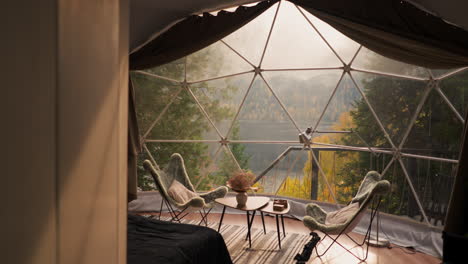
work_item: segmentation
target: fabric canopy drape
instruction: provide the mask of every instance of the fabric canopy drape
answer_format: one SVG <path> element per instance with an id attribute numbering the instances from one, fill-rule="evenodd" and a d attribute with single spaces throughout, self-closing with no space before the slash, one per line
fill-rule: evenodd
<path id="1" fill-rule="evenodd" d="M 425 12 L 406 2 L 399 0 L 352 0 L 289 0 L 294 4 L 298 5 L 330 25 L 345 35 L 373 51 L 387 57 L 407 63 L 430 68 L 452 68 L 468 66 L 468 32 L 445 22 L 441 19 Z"/>
<path id="2" fill-rule="evenodd" d="M 137 199 L 137 165 L 138 155 L 141 151 L 141 146 L 139 130 L 136 113 L 135 106 L 135 98 L 133 85 L 131 80 L 129 77 L 129 87 L 128 106 L 129 110 L 128 117 L 128 166 L 127 170 L 128 178 L 128 184 L 127 189 L 128 201 L 131 201 Z"/>
<path id="3" fill-rule="evenodd" d="M 217 15 L 213 15 L 206 13 L 201 16 L 193 15 L 181 21 L 130 55 L 130 70 L 142 70 L 162 65 L 181 58 L 204 48 L 212 44 L 230 34 L 246 24 L 261 14 L 278 1 L 277 0 L 261 2 L 254 6 L 248 7 L 240 6 L 234 12 L 220 11 Z M 136 116 L 136 112 L 133 95 L 134 89 L 130 79 L 129 84 L 130 97 L 129 102 L 129 116 L 128 171 L 128 197 L 130 201 L 136 198 L 137 192 L 137 160 L 138 154 L 141 150 L 141 140 L 139 134 Z"/>
<path id="4" fill-rule="evenodd" d="M 427 12 L 435 15 L 441 18 L 449 23 L 456 25 L 468 31 L 468 20 L 466 16 L 466 10 L 468 10 L 468 1 L 464 0 L 443 0 L 445 1 L 437 0 L 404 0 L 413 4 L 417 7 Z"/>
<path id="5" fill-rule="evenodd" d="M 233 12 L 221 11 L 216 15 L 212 15 L 204 12 L 203 16 L 193 15 L 178 23 L 138 50 L 130 55 L 130 69 L 137 70 L 145 69 L 161 65 L 183 57 L 210 45 L 228 35 L 246 24 L 272 6 L 272 5 L 278 1 L 265 1 L 251 7 L 240 6 Z"/>

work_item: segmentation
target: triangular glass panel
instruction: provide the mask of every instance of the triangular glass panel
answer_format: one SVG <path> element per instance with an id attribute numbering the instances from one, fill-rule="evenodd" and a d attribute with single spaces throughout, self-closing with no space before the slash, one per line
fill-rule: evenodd
<path id="1" fill-rule="evenodd" d="M 314 142 L 323 143 L 328 143 L 340 145 L 355 146 L 366 148 L 372 147 L 381 148 L 388 148 L 392 147 L 364 99 L 355 85 L 350 76 L 346 74 L 340 83 L 336 92 L 332 98 L 327 109 L 325 109 L 323 117 L 317 127 L 318 134 L 315 134 Z"/>
<path id="2" fill-rule="evenodd" d="M 210 165 L 214 160 L 216 151 L 220 147 L 219 143 L 188 143 L 146 142 L 148 148 L 160 168 L 162 169 L 166 167 L 173 153 L 179 153 L 184 159 L 185 168 L 194 187 L 197 186 L 198 191 L 207 189 L 203 185 L 197 184 L 206 174 Z"/>
<path id="3" fill-rule="evenodd" d="M 450 197 L 454 180 L 452 164 L 443 163 L 434 161 L 410 158 L 402 158 L 404 165 L 427 217 L 431 224 L 437 224 L 443 222 L 445 217 L 446 211 Z"/>
<path id="4" fill-rule="evenodd" d="M 302 132 L 308 127 L 315 126 L 327 102 L 336 86 L 342 74 L 342 70 L 333 70 L 321 71 L 286 71 L 288 72 L 267 71 L 263 72 L 264 77 L 281 100 L 285 107 L 299 126 Z"/>
<path id="5" fill-rule="evenodd" d="M 291 2 L 283 1 L 281 5 L 272 33 L 270 40 L 267 47 L 264 60 L 261 68 L 270 69 L 311 68 L 324 67 L 340 67 L 344 65 L 341 62 L 297 9 Z"/>
<path id="6" fill-rule="evenodd" d="M 417 199 L 412 192 L 405 175 L 399 162 L 395 161 L 388 170 L 382 179 L 388 180 L 391 185 L 391 192 L 382 197 L 381 203 L 379 209 L 382 212 L 390 214 L 397 215 L 401 217 L 408 218 L 421 222 L 425 221 L 420 209 L 417 203 Z M 413 183 L 415 187 L 414 181 L 418 176 L 407 170 Z M 415 191 L 420 199 L 422 194 L 419 189 Z"/>
<path id="7" fill-rule="evenodd" d="M 144 70 L 146 72 L 159 76 L 173 80 L 178 81 L 183 81 L 185 77 L 185 58 L 182 58 L 175 61 L 159 66 Z"/>
<path id="8" fill-rule="evenodd" d="M 442 226 L 444 225 L 450 198 L 455 179 L 456 170 L 457 164 L 438 161 L 418 159 L 414 158 L 402 158 L 403 162 L 419 198 L 428 219 L 431 224 L 437 226 Z"/>
<path id="9" fill-rule="evenodd" d="M 146 75 L 133 72 L 135 73 L 131 73 L 131 80 L 133 84 L 135 93 L 135 105 L 140 135 L 144 135 L 163 110 L 174 97 L 181 87 L 177 84 L 173 82 L 148 76 Z"/>
<path id="10" fill-rule="evenodd" d="M 286 196 L 306 199 L 310 199 L 310 175 L 304 174 L 304 170 L 307 159 L 307 151 L 302 150 L 302 147 L 295 146 L 285 154 L 283 158 L 274 163 L 273 155 L 263 152 L 260 153 L 252 149 L 256 152 L 251 159 L 254 160 L 259 160 L 265 164 L 270 163 L 261 171 L 265 174 L 259 182 L 259 186 L 264 193 L 275 194 Z M 286 145 L 282 145 L 277 147 L 262 146 L 265 151 L 274 150 L 277 157 L 286 150 L 290 146 Z M 268 157 L 268 161 L 263 160 L 264 157 Z"/>
<path id="11" fill-rule="evenodd" d="M 228 145 L 228 146 L 238 163 L 240 167 L 244 170 L 248 170 L 252 171 L 252 169 L 250 165 L 251 161 L 255 154 L 251 154 L 250 147 L 249 149 L 247 144 L 239 143 L 232 143 Z M 234 127 L 234 131 L 235 130 L 239 128 Z"/>
<path id="12" fill-rule="evenodd" d="M 228 135 L 228 139 L 236 137 L 241 140 L 249 140 L 266 141 L 270 140 L 281 141 L 289 140 L 298 141 L 297 136 L 299 132 L 294 125 L 275 97 L 271 92 L 262 78 L 257 76 L 247 97 L 239 113 L 237 120 L 240 129 L 238 136 L 235 136 L 232 129 Z"/>
<path id="13" fill-rule="evenodd" d="M 238 110 L 253 77 L 253 73 L 249 73 L 232 77 L 219 79 L 211 81 L 198 83 L 190 85 L 191 89 L 220 132 L 222 136 L 225 136 L 233 121 L 233 119 Z"/>
<path id="14" fill-rule="evenodd" d="M 308 18 L 327 41 L 338 54 L 343 61 L 347 64 L 349 64 L 359 48 L 360 44 L 354 41 L 332 27 L 326 23 L 314 16 L 307 11 L 300 7 L 305 16 Z"/>
<path id="15" fill-rule="evenodd" d="M 456 74 L 440 81 L 439 86 L 444 94 L 462 117 L 465 118 L 466 114 L 468 110 L 468 70 Z"/>
<path id="16" fill-rule="evenodd" d="M 259 64 L 265 45 L 273 20 L 278 4 L 275 4 L 259 16 L 244 26 L 223 39 L 226 43 L 243 56 L 250 62 L 256 66 Z"/>
<path id="17" fill-rule="evenodd" d="M 336 183 L 336 156 L 335 152 L 326 147 L 319 147 L 321 146 L 312 148 L 314 155 L 310 154 L 313 152 L 307 151 L 308 159 L 306 163 L 304 163 L 304 174 L 310 181 L 310 199 L 325 202 L 334 203 L 334 196 L 336 197 L 337 186 Z M 315 156 L 315 160 L 313 156 Z"/>
<path id="18" fill-rule="evenodd" d="M 173 101 L 166 111 L 160 118 L 154 127 L 147 136 L 147 139 L 162 140 L 162 139 L 171 140 L 219 140 L 220 138 L 215 129 L 204 115 L 196 102 L 186 89 L 184 88 Z M 216 111 L 214 108 L 212 111 Z"/>
<path id="19" fill-rule="evenodd" d="M 372 153 L 367 151 L 335 150 L 332 148 L 321 147 L 323 148 L 315 148 L 320 154 L 320 163 L 323 170 L 327 176 L 327 178 L 332 188 L 335 192 L 336 199 L 339 204 L 348 204 L 351 199 L 355 196 L 362 181 L 367 172 L 373 170 L 382 173 L 392 159 L 392 155 L 377 153 Z M 322 183 L 320 186 L 319 198 L 327 201 L 331 201 L 327 186 L 324 184 L 321 174 L 318 181 Z"/>
<path id="20" fill-rule="evenodd" d="M 229 151 L 226 146 L 222 146 L 219 151 L 219 152 L 211 166 L 208 173 L 207 177 L 203 180 L 202 184 L 204 184 L 210 189 L 214 188 L 218 186 L 224 186 L 234 172 L 240 171 L 236 161 L 233 157 Z"/>
<path id="21" fill-rule="evenodd" d="M 254 174 L 259 175 L 266 172 L 266 171 L 278 157 L 290 147 L 297 147 L 292 145 L 280 144 L 251 144 L 230 142 L 229 146 L 234 155 L 238 161 L 240 166 L 245 170 L 252 171 Z M 287 152 L 290 153 L 295 152 L 295 150 L 291 150 Z"/>
<path id="22" fill-rule="evenodd" d="M 243 60 L 240 56 L 235 53 L 224 44 L 219 41 L 199 51 L 192 54 L 187 57 L 187 80 L 190 82 L 194 82 L 243 72 L 253 70 L 253 67 Z"/>
<path id="23" fill-rule="evenodd" d="M 353 75 L 362 89 L 363 89 L 370 104 L 373 108 L 394 143 L 398 145 L 401 141 L 422 98 L 427 86 L 427 82 L 406 79 L 372 74 L 353 72 Z"/>
<path id="24" fill-rule="evenodd" d="M 148 155 L 146 151 L 144 151 L 138 155 L 137 164 L 137 182 L 138 190 L 146 191 L 150 191 L 157 190 L 157 187 L 152 177 L 146 170 L 143 165 L 144 161 L 148 160 L 152 161 L 152 158 Z M 147 144 L 147 148 L 151 150 L 151 144 Z"/>
<path id="25" fill-rule="evenodd" d="M 373 71 L 393 74 L 406 76 L 419 78 L 423 78 L 428 79 L 429 75 L 428 69 L 394 60 L 391 59 L 378 54 L 364 47 L 363 46 L 354 61 L 352 67 L 354 68 Z"/>
<path id="26" fill-rule="evenodd" d="M 432 90 L 429 95 L 403 147 L 402 152 L 426 156 L 437 157 L 458 160 L 463 129 L 463 125 L 446 103 L 436 91 Z"/>

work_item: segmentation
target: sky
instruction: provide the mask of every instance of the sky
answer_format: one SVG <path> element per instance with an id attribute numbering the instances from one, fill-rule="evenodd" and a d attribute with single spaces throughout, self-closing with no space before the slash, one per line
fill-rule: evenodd
<path id="1" fill-rule="evenodd" d="M 332 67 L 339 67 L 343 66 L 341 62 L 333 52 L 327 45 L 296 6 L 289 2 L 285 1 L 281 4 L 262 63 L 262 68 L 269 69 Z M 239 30 L 228 36 L 224 40 L 247 59 L 255 65 L 259 64 L 278 4 L 274 4 L 271 8 L 251 22 Z M 311 15 L 306 11 L 302 11 L 305 15 L 328 42 L 335 50 L 345 63 L 349 62 L 360 45 L 346 37 L 325 23 Z"/>

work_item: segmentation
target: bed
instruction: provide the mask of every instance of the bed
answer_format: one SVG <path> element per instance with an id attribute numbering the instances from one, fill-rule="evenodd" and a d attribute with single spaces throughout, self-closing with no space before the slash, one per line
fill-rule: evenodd
<path id="1" fill-rule="evenodd" d="M 175 223 L 150 219 L 139 215 L 128 215 L 127 264 L 146 264 L 153 263 L 162 264 L 166 263 L 177 264 L 187 263 L 222 264 L 231 264 L 232 262 L 223 237 L 216 231 L 207 227 Z"/>

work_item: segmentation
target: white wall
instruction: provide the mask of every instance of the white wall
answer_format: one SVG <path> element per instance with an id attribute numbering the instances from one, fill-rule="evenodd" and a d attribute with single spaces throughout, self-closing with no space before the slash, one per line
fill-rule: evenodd
<path id="1" fill-rule="evenodd" d="M 1 16 L 2 38 L 0 42 L 2 54 L 1 66 L 2 94 L 1 107 L 2 171 L 0 185 L 0 196 L 3 206 L 0 211 L 0 249 L 1 263 L 67 263 L 126 263 L 126 200 L 127 120 L 128 0 L 50 0 L 34 1 L 30 0 L 2 2 Z"/>

